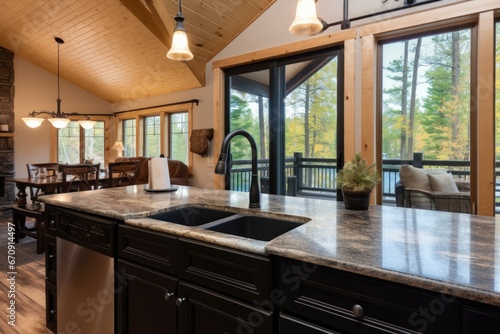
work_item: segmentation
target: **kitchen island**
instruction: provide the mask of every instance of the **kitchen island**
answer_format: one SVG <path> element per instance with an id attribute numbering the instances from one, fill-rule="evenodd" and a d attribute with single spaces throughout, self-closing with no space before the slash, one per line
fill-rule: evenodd
<path id="1" fill-rule="evenodd" d="M 463 323 L 468 317 L 469 310 L 485 305 L 488 324 L 499 324 L 488 315 L 497 313 L 500 305 L 500 225 L 495 218 L 452 213 L 372 205 L 367 211 L 352 211 L 344 209 L 342 202 L 323 200 L 277 196 L 262 194 L 260 209 L 248 209 L 248 193 L 180 186 L 176 192 L 146 192 L 141 185 L 87 192 L 59 194 L 44 196 L 43 200 L 47 205 L 114 219 L 129 227 L 182 239 L 271 259 L 281 268 L 281 283 L 287 278 L 285 268 L 304 264 L 312 271 L 325 271 L 325 275 L 348 274 L 351 281 L 367 278 L 367 286 L 373 283 L 382 290 L 391 286 L 416 288 L 416 293 L 430 291 L 430 295 L 426 306 L 435 311 L 433 315 L 454 309 L 455 313 L 448 318 Z M 284 218 L 302 224 L 270 241 L 255 240 L 204 229 L 194 226 L 185 226 L 149 218 L 149 216 L 187 205 L 191 205 L 275 218 Z M 284 329 L 290 327 L 290 317 L 298 316 L 303 310 L 285 302 L 273 303 L 278 311 L 282 305 L 284 310 L 279 321 Z M 280 273 L 272 277 L 274 290 L 287 291 L 286 287 L 280 285 Z M 354 318 L 363 323 L 363 310 L 357 303 L 353 308 Z M 306 314 L 300 323 L 316 328 L 315 314 L 310 317 Z M 305 285 L 309 277 L 299 273 L 297 278 Z M 427 326 L 413 326 L 415 331 L 425 330 Z M 320 322 L 320 326 L 330 327 L 330 322 Z M 336 293 L 341 290 L 346 290 L 344 286 L 335 288 Z M 460 305 L 450 307 L 459 298 Z M 356 295 L 364 294 L 357 290 Z M 293 296 L 286 295 L 290 301 Z M 280 328 L 275 324 L 272 328 Z"/>

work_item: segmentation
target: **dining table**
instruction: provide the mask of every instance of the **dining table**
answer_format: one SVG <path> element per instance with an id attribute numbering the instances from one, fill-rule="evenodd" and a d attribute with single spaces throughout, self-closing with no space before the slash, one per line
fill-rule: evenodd
<path id="1" fill-rule="evenodd" d="M 41 177 L 30 177 L 12 178 L 6 179 L 6 182 L 11 182 L 15 183 L 18 190 L 16 195 L 17 199 L 16 202 L 17 206 L 24 208 L 27 204 L 27 195 L 26 188 L 29 187 L 36 188 L 41 190 L 43 194 L 52 194 L 60 192 L 63 182 L 61 178 L 56 175 Z M 105 187 L 109 182 L 109 176 L 107 172 L 101 172 L 99 176 L 99 181 L 100 187 Z"/>

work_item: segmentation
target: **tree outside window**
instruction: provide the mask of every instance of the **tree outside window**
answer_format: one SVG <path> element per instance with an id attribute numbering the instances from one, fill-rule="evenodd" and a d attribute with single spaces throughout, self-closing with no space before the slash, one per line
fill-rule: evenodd
<path id="1" fill-rule="evenodd" d="M 136 120 L 134 119 L 128 119 L 123 121 L 123 144 L 125 148 L 124 155 L 124 156 L 128 157 L 132 157 L 136 156 Z"/>
<path id="2" fill-rule="evenodd" d="M 84 129 L 75 121 L 71 121 L 66 127 L 58 130 L 58 156 L 57 158 L 60 163 L 71 164 L 75 164 L 82 163 L 86 161 L 92 161 L 95 163 L 99 163 L 104 164 L 104 121 L 98 121 L 93 129 Z"/>

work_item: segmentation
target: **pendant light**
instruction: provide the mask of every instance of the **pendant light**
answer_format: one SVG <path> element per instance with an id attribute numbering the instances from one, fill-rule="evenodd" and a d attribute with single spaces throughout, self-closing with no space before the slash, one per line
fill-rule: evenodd
<path id="1" fill-rule="evenodd" d="M 189 49 L 187 34 L 187 32 L 183 24 L 184 18 L 182 15 L 182 9 L 181 0 L 178 1 L 179 11 L 175 17 L 176 25 L 174 32 L 172 41 L 172 45 L 170 49 L 167 54 L 167 57 L 172 60 L 183 61 L 187 61 L 193 59 L 193 55 Z"/>
<path id="2" fill-rule="evenodd" d="M 56 112 L 44 110 L 38 112 L 36 111 L 31 112 L 28 117 L 23 117 L 22 119 L 28 127 L 35 128 L 41 125 L 45 118 L 37 118 L 36 116 L 43 114 L 51 116 L 51 118 L 48 118 L 49 122 L 55 127 L 59 129 L 66 127 L 70 120 L 66 117 L 69 115 L 73 115 L 84 116 L 77 113 L 72 113 L 66 114 L 62 112 L 60 106 L 61 102 L 60 95 L 60 46 L 65 41 L 58 37 L 54 37 L 57 44 L 57 100 L 56 98 L 57 107 Z M 96 123 L 95 121 L 91 121 L 89 117 L 85 115 L 86 119 L 84 120 L 79 120 L 78 123 L 85 129 L 90 129 L 94 127 Z"/>
<path id="3" fill-rule="evenodd" d="M 310 36 L 318 34 L 324 30 L 324 25 L 317 16 L 316 11 L 316 0 L 298 0 L 296 11 L 296 15 L 294 20 L 289 28 L 289 32 L 295 35 L 304 36 Z"/>

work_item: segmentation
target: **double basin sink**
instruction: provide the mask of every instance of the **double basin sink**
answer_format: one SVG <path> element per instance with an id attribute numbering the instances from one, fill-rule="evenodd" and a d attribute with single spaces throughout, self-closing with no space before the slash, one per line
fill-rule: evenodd
<path id="1" fill-rule="evenodd" d="M 301 225 L 305 222 L 301 216 L 302 221 L 298 221 L 265 216 L 258 216 L 197 206 L 189 206 L 154 215 L 147 217 L 154 219 L 187 226 L 194 226 L 208 230 L 263 241 L 269 241 Z"/>

